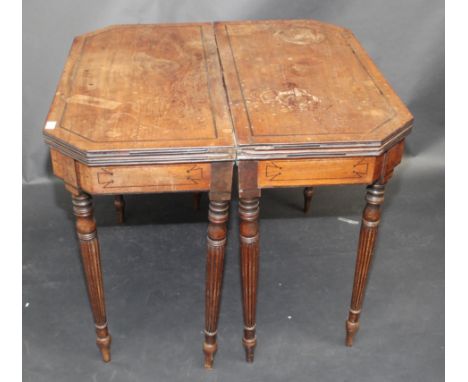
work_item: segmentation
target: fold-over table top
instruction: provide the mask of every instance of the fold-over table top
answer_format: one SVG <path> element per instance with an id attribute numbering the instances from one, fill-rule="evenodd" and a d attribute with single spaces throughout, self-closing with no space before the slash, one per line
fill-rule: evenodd
<path id="1" fill-rule="evenodd" d="M 372 62 L 351 32 L 339 27 L 311 20 L 270 20 L 237 22 L 147 25 L 122 25 L 109 27 L 75 38 L 47 119 L 44 131 L 48 143 L 62 152 L 89 165 L 188 162 L 346 155 L 378 155 L 410 132 L 413 117 Z"/>
<path id="2" fill-rule="evenodd" d="M 50 144 L 88 164 L 105 164 L 223 160 L 233 159 L 235 155 L 232 125 L 226 100 L 212 23 L 199 24 L 123 25 L 109 27 L 77 37 L 74 41 L 44 129 L 46 139 Z"/>
<path id="3" fill-rule="evenodd" d="M 216 23 L 215 29 L 238 145 L 238 157 L 242 159 L 273 156 L 280 157 L 335 155 L 376 155 L 408 133 L 412 122 L 412 116 L 368 56 L 351 32 L 340 27 L 311 20 L 269 20 Z"/>

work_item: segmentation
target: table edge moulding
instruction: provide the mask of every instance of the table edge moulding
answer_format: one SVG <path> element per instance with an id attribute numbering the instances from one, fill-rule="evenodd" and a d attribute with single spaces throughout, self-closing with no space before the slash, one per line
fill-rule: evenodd
<path id="1" fill-rule="evenodd" d="M 119 223 L 124 222 L 125 193 L 195 192 L 194 205 L 199 206 L 200 192 L 209 192 L 205 301 L 205 367 L 211 368 L 217 348 L 217 330 L 234 164 L 238 166 L 239 230 L 244 331 L 243 338 L 247 362 L 253 362 L 256 344 L 256 310 L 259 267 L 259 222 L 261 189 L 304 186 L 304 211 L 309 210 L 315 186 L 358 184 L 367 186 L 358 247 L 351 304 L 346 322 L 346 345 L 351 346 L 358 328 L 368 273 L 374 249 L 386 184 L 403 157 L 405 139 L 413 127 L 413 117 L 350 30 L 314 20 L 259 20 L 205 23 L 114 25 L 75 37 L 42 132 L 50 149 L 53 173 L 64 181 L 66 189 L 71 193 L 77 232 L 98 345 L 104 361 L 110 361 L 110 336 L 107 323 L 98 239 L 91 195 L 113 195 Z"/>

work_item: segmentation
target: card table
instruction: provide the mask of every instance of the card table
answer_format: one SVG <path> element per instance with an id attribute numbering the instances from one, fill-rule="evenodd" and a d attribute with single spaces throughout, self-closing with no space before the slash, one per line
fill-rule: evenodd
<path id="1" fill-rule="evenodd" d="M 231 196 L 233 163 L 235 159 L 234 137 L 222 80 L 222 76 L 212 24 L 199 24 L 157 25 L 125 25 L 109 27 L 74 38 L 44 129 L 45 138 L 50 147 L 53 171 L 63 182 L 72 195 L 73 208 L 90 303 L 94 319 L 98 345 L 104 361 L 109 361 L 111 339 L 107 322 L 100 259 L 100 252 L 92 206 L 91 195 L 114 195 L 119 222 L 123 222 L 124 200 L 122 194 L 192 191 L 197 192 L 209 191 L 209 219 L 206 269 L 205 366 L 211 367 L 217 346 L 216 337 L 229 205 Z"/>
<path id="2" fill-rule="evenodd" d="M 256 340 L 256 301 L 259 266 L 259 203 L 262 189 L 284 187 L 305 187 L 305 210 L 308 209 L 314 186 L 358 184 L 367 185 L 366 202 L 362 218 L 351 303 L 346 324 L 346 345 L 351 346 L 358 328 L 367 277 L 380 218 L 385 186 L 402 157 L 405 138 L 412 128 L 413 117 L 350 31 L 337 26 L 310 20 L 282 20 L 278 21 L 253 21 L 216 23 L 215 30 L 227 94 L 236 136 L 238 173 L 242 292 L 243 290 L 244 341 L 247 361 L 253 362 Z"/>
<path id="3" fill-rule="evenodd" d="M 216 337 L 226 240 L 226 230 L 234 164 L 238 167 L 241 272 L 246 360 L 252 363 L 256 344 L 256 302 L 259 266 L 259 208 L 262 189 L 282 187 L 304 187 L 304 211 L 308 211 L 315 186 L 358 184 L 367 185 L 366 202 L 362 219 L 351 304 L 346 325 L 346 345 L 351 346 L 358 327 L 365 287 L 380 218 L 385 186 L 402 158 L 405 138 L 411 132 L 413 117 L 350 31 L 340 27 L 311 20 L 270 20 L 234 22 L 112 26 L 75 38 L 44 127 L 45 138 L 50 147 L 53 171 L 64 183 L 71 195 L 90 303 L 94 319 L 98 345 L 104 361 L 110 361 L 110 337 L 106 316 L 99 246 L 90 195 L 113 195 L 119 223 L 124 221 L 124 193 L 195 192 L 194 205 L 198 208 L 200 192 L 209 192 L 205 303 L 205 367 L 212 367 L 217 345 Z"/>

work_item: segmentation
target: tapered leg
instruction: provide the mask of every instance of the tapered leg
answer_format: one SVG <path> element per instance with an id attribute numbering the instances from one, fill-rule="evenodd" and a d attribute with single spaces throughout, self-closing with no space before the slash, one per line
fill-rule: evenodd
<path id="1" fill-rule="evenodd" d="M 123 224 L 125 220 L 125 201 L 123 195 L 115 195 L 114 200 L 114 204 L 117 214 L 117 223 L 119 224 Z"/>
<path id="2" fill-rule="evenodd" d="M 314 193 L 314 188 L 312 187 L 306 187 L 303 192 L 304 194 L 304 206 L 303 210 L 305 214 L 306 213 L 309 211 L 311 203 L 311 200 Z"/>
<path id="3" fill-rule="evenodd" d="M 203 349 L 205 356 L 205 360 L 204 364 L 205 368 L 212 368 L 214 359 L 214 355 L 217 349 L 217 330 L 223 273 L 227 231 L 226 224 L 228 217 L 229 201 L 210 201 L 209 206 L 209 221 L 207 243 L 206 277 L 205 296 L 205 339 Z"/>
<path id="4" fill-rule="evenodd" d="M 193 195 L 193 205 L 195 210 L 200 210 L 200 206 L 201 198 L 202 193 L 200 192 L 194 192 Z"/>
<path id="5" fill-rule="evenodd" d="M 374 250 L 381 213 L 381 206 L 384 200 L 384 190 L 385 186 L 381 184 L 375 184 L 367 188 L 366 199 L 367 203 L 363 213 L 361 225 L 359 242 L 358 246 L 352 297 L 348 318 L 346 322 L 346 346 L 352 346 L 354 337 L 359 328 L 359 320 L 364 297 L 365 288 L 369 269 Z"/>
<path id="6" fill-rule="evenodd" d="M 254 351 L 256 344 L 256 334 L 255 330 L 256 322 L 256 301 L 259 265 L 259 230 L 258 226 L 259 210 L 259 198 L 241 198 L 239 202 L 240 233 L 241 270 L 243 305 L 244 329 L 243 344 L 245 348 L 247 362 L 253 362 L 254 358 Z"/>
<path id="7" fill-rule="evenodd" d="M 80 245 L 82 261 L 85 275 L 89 299 L 93 315 L 97 337 L 96 343 L 101 352 L 103 361 L 108 362 L 111 360 L 110 349 L 111 337 L 108 330 L 106 315 L 103 285 L 101 269 L 99 245 L 96 228 L 96 223 L 94 219 L 91 195 L 83 193 L 73 197 L 73 211 L 76 218 L 76 230 Z"/>

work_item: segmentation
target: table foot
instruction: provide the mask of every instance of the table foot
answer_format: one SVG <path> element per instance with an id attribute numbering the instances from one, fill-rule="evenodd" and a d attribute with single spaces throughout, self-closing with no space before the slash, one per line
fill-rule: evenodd
<path id="1" fill-rule="evenodd" d="M 350 321 L 352 313 L 350 311 L 350 317 L 346 322 L 346 338 L 345 342 L 346 346 L 351 347 L 352 347 L 353 343 L 354 337 L 359 328 L 359 323 L 357 320 L 356 322 Z"/>
<path id="2" fill-rule="evenodd" d="M 243 342 L 242 340 L 245 350 L 246 358 L 246 362 L 251 363 L 253 363 L 254 359 L 254 354 L 255 348 L 257 343 L 255 335 L 255 330 L 247 332 L 246 328 L 245 330 L 244 328 L 244 335 Z"/>
<path id="3" fill-rule="evenodd" d="M 196 211 L 200 210 L 201 199 L 202 193 L 200 192 L 194 192 L 193 195 L 193 207 Z"/>
<path id="4" fill-rule="evenodd" d="M 303 192 L 304 194 L 304 206 L 303 210 L 305 214 L 306 213 L 310 210 L 311 201 L 314 193 L 314 188 L 312 187 L 306 187 Z"/>
<path id="5" fill-rule="evenodd" d="M 115 195 L 114 198 L 114 205 L 116 210 L 117 216 L 117 223 L 119 224 L 123 224 L 125 220 L 125 201 L 123 195 Z"/>
<path id="6" fill-rule="evenodd" d="M 217 346 L 216 339 L 214 339 L 215 342 L 211 344 L 206 342 L 208 341 L 206 339 L 203 345 L 203 350 L 205 358 L 204 359 L 204 368 L 208 369 L 212 369 L 213 367 L 214 360 L 214 356 L 217 350 Z"/>
<path id="7" fill-rule="evenodd" d="M 101 353 L 102 359 L 106 363 L 111 361 L 111 354 L 110 349 L 111 341 L 111 337 L 112 336 L 108 335 L 105 337 L 98 337 L 96 341 L 96 343 Z M 106 331 L 107 333 L 107 329 L 106 327 Z"/>

